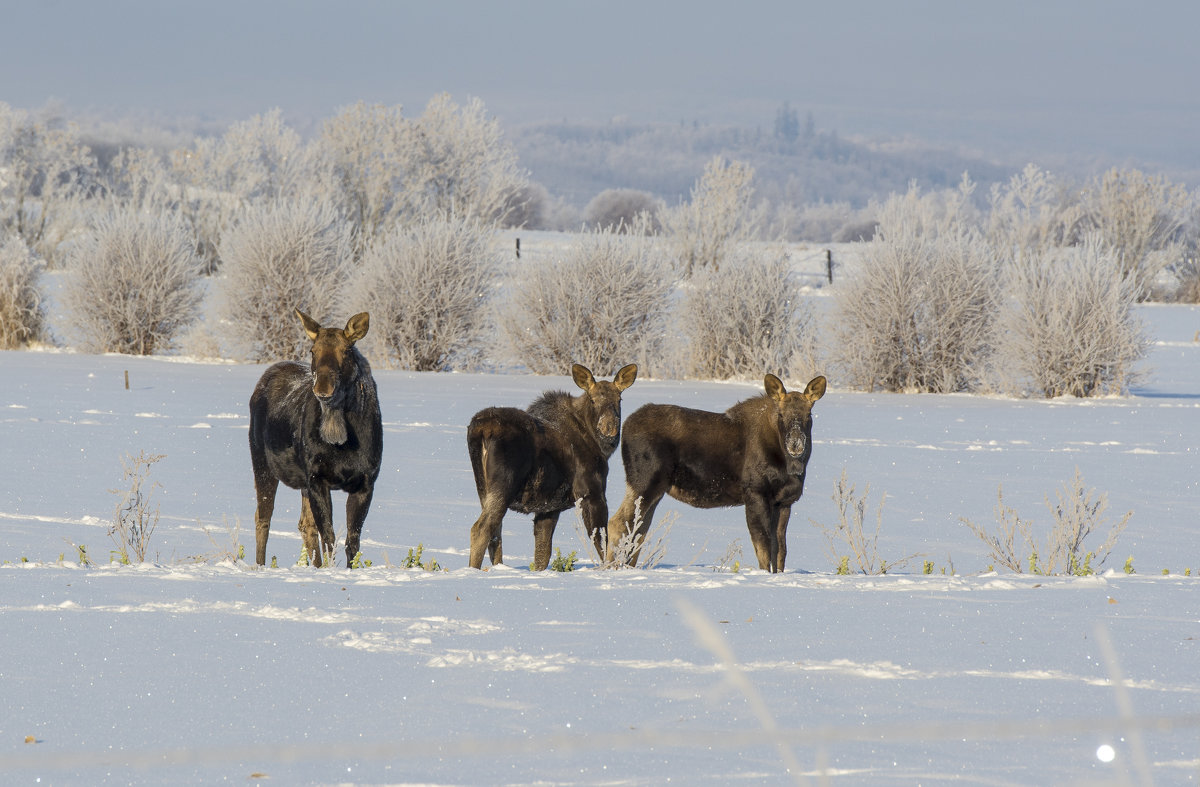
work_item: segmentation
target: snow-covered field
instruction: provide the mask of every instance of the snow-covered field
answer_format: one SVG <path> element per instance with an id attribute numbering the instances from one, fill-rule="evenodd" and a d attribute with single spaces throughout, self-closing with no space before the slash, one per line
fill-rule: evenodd
<path id="1" fill-rule="evenodd" d="M 281 568 L 261 570 L 219 556 L 253 544 L 253 493 L 246 440 L 247 398 L 263 367 L 51 352 L 0 353 L 0 628 L 0 773 L 5 784 L 665 784 L 1193 784 L 1200 780 L 1200 379 L 1200 308 L 1155 306 L 1140 310 L 1156 339 L 1149 382 L 1132 397 L 1084 401 L 1020 401 L 964 396 L 866 395 L 833 387 L 815 409 L 814 450 L 805 497 L 794 507 L 785 575 L 756 571 L 741 510 L 699 511 L 665 500 L 659 519 L 675 514 L 662 564 L 649 570 L 530 573 L 530 519 L 509 513 L 503 534 L 509 565 L 482 573 L 465 568 L 469 527 L 479 511 L 464 442 L 469 416 L 487 404 L 525 405 L 546 387 L 572 389 L 570 378 L 376 372 L 386 422 L 384 469 L 364 532 L 365 570 L 299 568 L 298 493 L 282 488 L 268 550 Z M 992 527 L 997 492 L 1044 536 L 1049 516 L 1043 504 L 1078 468 L 1088 486 L 1109 493 L 1109 519 L 1134 513 L 1102 575 L 1076 579 L 987 572 L 990 553 L 959 517 Z M 869 526 L 884 492 L 879 553 L 886 560 L 921 555 L 889 576 L 838 576 L 819 527 L 838 521 L 831 492 L 843 470 L 860 491 L 870 483 Z M 145 565 L 110 565 L 110 526 L 125 453 L 165 454 L 150 471 L 161 516 Z M 755 385 L 640 380 L 625 395 L 625 414 L 646 402 L 672 402 L 718 410 L 759 391 Z M 417 544 L 449 571 L 427 572 L 398 567 Z M 585 549 L 568 512 L 554 541 L 565 552 Z M 618 455 L 610 473 L 609 505 L 619 503 L 624 481 Z M 741 572 L 718 571 L 735 540 L 742 550 Z M 80 567 L 79 545 L 98 565 Z"/>

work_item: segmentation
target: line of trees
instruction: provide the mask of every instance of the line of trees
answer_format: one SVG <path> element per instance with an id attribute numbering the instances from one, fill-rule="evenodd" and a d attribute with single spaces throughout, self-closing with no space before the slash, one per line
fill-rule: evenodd
<path id="1" fill-rule="evenodd" d="M 1135 170 L 1112 170 L 1081 187 L 1031 165 L 980 197 L 966 175 L 956 188 L 923 191 L 915 185 L 848 216 L 863 242 L 860 263 L 840 276 L 826 325 L 812 313 L 750 164 L 714 155 L 691 186 L 689 199 L 670 205 L 638 189 L 601 192 L 588 208 L 588 223 L 561 260 L 502 264 L 496 229 L 533 217 L 546 196 L 519 166 L 516 153 L 478 100 L 459 106 L 442 94 L 413 119 L 396 107 L 353 105 L 327 121 L 307 144 L 274 111 L 165 154 L 137 146 L 116 151 L 102 167 L 70 128 L 0 104 L 0 336 L 10 347 L 51 339 L 38 277 L 46 270 L 61 270 L 68 325 L 53 327 L 75 346 L 91 350 L 146 353 L 196 349 L 256 361 L 298 356 L 301 350 L 289 314 L 298 303 L 314 314 L 373 311 L 373 355 L 385 364 L 412 369 L 518 368 L 555 373 L 575 361 L 600 369 L 635 361 L 654 376 L 757 377 L 766 369 L 796 380 L 824 370 L 840 383 L 869 391 L 1003 391 L 1020 395 L 1087 395 L 1128 390 L 1147 342 L 1131 310 L 1136 301 L 1195 291 L 1196 199 L 1180 186 Z"/>

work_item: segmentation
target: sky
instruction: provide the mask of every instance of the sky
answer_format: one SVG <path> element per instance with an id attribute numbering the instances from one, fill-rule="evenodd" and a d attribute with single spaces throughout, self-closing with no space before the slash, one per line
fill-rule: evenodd
<path id="1" fill-rule="evenodd" d="M 1200 169 L 1194 130 L 1199 126 L 1200 5 L 1192 0 L 1010 0 L 984 3 L 961 0 L 846 0 L 842 1 L 776 0 L 661 2 L 610 0 L 604 3 L 338 0 L 210 0 L 204 4 L 148 0 L 49 0 L 7 4 L 0 40 L 0 101 L 28 110 L 59 101 L 70 111 L 197 118 L 228 123 L 278 108 L 301 131 L 356 100 L 395 105 L 414 115 L 439 91 L 461 101 L 478 96 L 506 127 L 545 120 L 732 123 L 769 126 L 784 101 L 825 129 L 852 136 L 911 138 L 996 155 L 1025 151 L 1150 161 Z"/>

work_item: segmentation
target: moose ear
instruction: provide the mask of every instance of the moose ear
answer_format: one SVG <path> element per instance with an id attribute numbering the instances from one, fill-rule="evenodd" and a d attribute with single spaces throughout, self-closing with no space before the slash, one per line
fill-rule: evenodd
<path id="1" fill-rule="evenodd" d="M 635 382 L 637 375 L 637 368 L 636 364 L 629 364 L 618 371 L 617 375 L 614 377 L 613 382 L 616 388 L 620 391 L 627 389 Z"/>
<path id="2" fill-rule="evenodd" d="M 589 391 L 596 383 L 593 373 L 585 367 L 579 364 L 572 365 L 572 376 L 577 386 L 585 391 Z"/>
<path id="3" fill-rule="evenodd" d="M 781 380 L 775 375 L 768 373 L 764 379 L 764 386 L 767 394 L 772 398 L 781 402 L 787 393 Z"/>
<path id="4" fill-rule="evenodd" d="M 823 397 L 826 391 L 827 385 L 827 379 L 823 376 L 818 376 L 812 379 L 802 394 L 811 404 Z"/>
<path id="5" fill-rule="evenodd" d="M 309 338 L 314 341 L 317 339 L 321 326 L 316 321 L 306 314 L 295 308 L 295 313 L 301 321 L 305 331 Z"/>
<path id="6" fill-rule="evenodd" d="M 356 342 L 361 339 L 367 334 L 369 327 L 369 315 L 366 311 L 352 317 L 347 323 L 344 333 L 346 340 L 352 343 Z"/>

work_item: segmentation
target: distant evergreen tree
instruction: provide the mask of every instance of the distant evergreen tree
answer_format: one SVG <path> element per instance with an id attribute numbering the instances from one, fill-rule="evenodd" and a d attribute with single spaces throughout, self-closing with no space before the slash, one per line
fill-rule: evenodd
<path id="1" fill-rule="evenodd" d="M 797 112 L 786 100 L 777 112 L 775 123 L 775 136 L 789 143 L 795 142 L 800 132 L 800 126 Z"/>

